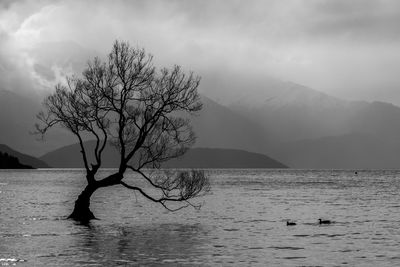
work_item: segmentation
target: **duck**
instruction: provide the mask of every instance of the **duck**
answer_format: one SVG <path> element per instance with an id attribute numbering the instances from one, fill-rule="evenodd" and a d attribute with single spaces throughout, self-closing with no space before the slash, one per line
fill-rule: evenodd
<path id="1" fill-rule="evenodd" d="M 287 221 L 286 224 L 288 226 L 292 226 L 297 225 L 295 222 Z"/>
<path id="2" fill-rule="evenodd" d="M 333 221 L 327 220 L 325 220 L 319 219 L 319 224 L 331 224 L 332 222 Z"/>

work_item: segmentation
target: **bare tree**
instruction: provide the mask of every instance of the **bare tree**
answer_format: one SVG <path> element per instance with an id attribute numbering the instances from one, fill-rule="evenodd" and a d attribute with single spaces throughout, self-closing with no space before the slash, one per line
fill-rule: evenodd
<path id="1" fill-rule="evenodd" d="M 46 98 L 43 103 L 45 110 L 38 114 L 39 124 L 35 124 L 37 131 L 43 136 L 49 129 L 58 124 L 67 129 L 78 138 L 86 174 L 87 185 L 76 200 L 74 209 L 69 218 L 81 221 L 88 221 L 95 218 L 89 207 L 92 194 L 99 188 L 120 185 L 138 192 L 151 201 L 159 203 L 169 210 L 175 210 L 190 205 L 195 206 L 189 200 L 209 190 L 209 180 L 203 171 L 178 172 L 173 174 L 164 172 L 147 172 L 144 168 L 160 168 L 162 162 L 183 155 L 196 139 L 189 122 L 188 115 L 198 112 L 202 107 L 197 89 L 201 78 L 183 72 L 179 66 L 175 66 L 171 69 L 156 69 L 152 64 L 152 56 L 145 53 L 144 49 L 132 48 L 128 43 L 116 41 L 106 61 L 96 58 L 89 63 L 81 78 L 69 77 L 66 85 L 57 85 L 54 93 Z M 105 147 L 110 143 L 118 150 L 120 157 L 118 169 L 114 174 L 98 179 L 98 171 L 102 164 L 102 157 Z M 124 175 L 127 170 L 135 172 L 159 193 L 154 196 L 154 190 L 147 191 L 139 186 L 127 184 L 124 180 Z M 93 151 L 89 151 L 84 141 L 89 137 L 97 142 Z M 94 160 L 90 161 L 88 155 L 94 153 Z M 175 203 L 172 208 L 170 203 Z"/>

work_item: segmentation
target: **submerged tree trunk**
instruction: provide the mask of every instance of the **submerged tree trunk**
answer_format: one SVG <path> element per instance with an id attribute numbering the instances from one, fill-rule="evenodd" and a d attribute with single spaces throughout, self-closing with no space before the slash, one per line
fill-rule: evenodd
<path id="1" fill-rule="evenodd" d="M 91 220 L 96 218 L 90 209 L 90 199 L 92 195 L 98 188 L 96 185 L 92 184 L 88 184 L 78 197 L 78 198 L 75 202 L 74 210 L 68 218 L 71 219 L 85 223 L 89 222 Z"/>

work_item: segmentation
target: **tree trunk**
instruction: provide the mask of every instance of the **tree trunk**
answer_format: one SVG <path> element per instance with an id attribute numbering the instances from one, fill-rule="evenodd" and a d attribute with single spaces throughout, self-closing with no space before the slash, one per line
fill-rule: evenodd
<path id="1" fill-rule="evenodd" d="M 86 187 L 78 197 L 79 198 L 75 201 L 75 205 L 72 214 L 67 218 L 71 219 L 84 223 L 86 223 L 93 219 L 96 219 L 89 207 L 90 207 L 90 199 L 92 195 L 98 188 L 97 186 L 92 184 L 88 184 Z"/>

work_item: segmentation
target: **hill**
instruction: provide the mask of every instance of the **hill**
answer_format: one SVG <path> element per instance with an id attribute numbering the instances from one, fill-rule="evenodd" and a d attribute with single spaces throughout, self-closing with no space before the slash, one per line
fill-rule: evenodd
<path id="1" fill-rule="evenodd" d="M 229 149 L 201 148 L 195 148 L 190 150 L 181 158 L 171 160 L 164 164 L 163 167 L 170 168 L 288 168 L 284 164 L 265 155 L 257 153 L 253 153 L 241 150 Z"/>
<path id="2" fill-rule="evenodd" d="M 49 165 L 55 168 L 84 168 L 81 151 L 79 144 L 71 144 L 73 145 L 68 145 L 47 153 L 40 157 L 39 159 L 45 162 Z M 115 149 L 111 146 L 107 145 L 104 150 L 102 159 L 103 163 L 102 167 L 109 168 L 113 168 L 118 166 L 118 161 L 120 157 Z M 95 141 L 86 141 L 85 146 L 87 150 L 88 161 L 93 163 L 95 158 L 92 152 L 95 146 Z"/>
<path id="3" fill-rule="evenodd" d="M 27 165 L 21 164 L 18 159 L 18 158 L 8 155 L 10 154 L 0 152 L 0 169 L 32 169 L 32 167 Z"/>
<path id="4" fill-rule="evenodd" d="M 0 144 L 0 152 L 1 152 L 10 156 L 17 158 L 21 164 L 26 165 L 32 166 L 34 168 L 49 168 L 48 164 L 34 157 L 18 152 L 3 144 Z"/>
<path id="5" fill-rule="evenodd" d="M 265 155 L 240 150 L 224 149 L 192 148 L 183 157 L 166 162 L 162 167 L 169 168 L 286 168 L 287 166 Z M 40 159 L 46 162 L 50 165 L 57 168 L 83 168 L 83 163 L 81 157 L 79 145 L 75 144 L 73 145 L 69 145 L 43 155 Z M 111 146 L 107 146 L 105 149 L 103 159 L 103 167 L 113 168 L 118 167 L 119 156 L 116 150 Z M 94 141 L 85 142 L 85 146 L 93 148 L 94 146 Z M 93 155 L 89 155 L 89 160 L 93 162 Z"/>

